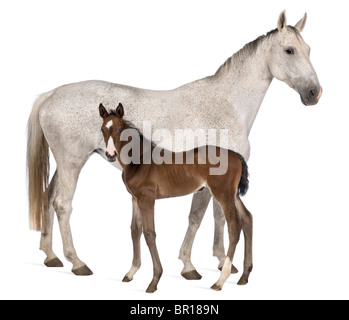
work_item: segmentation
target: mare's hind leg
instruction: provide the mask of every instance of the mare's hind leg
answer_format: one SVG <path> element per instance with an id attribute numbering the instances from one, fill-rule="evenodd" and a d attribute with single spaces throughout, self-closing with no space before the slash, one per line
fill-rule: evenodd
<path id="1" fill-rule="evenodd" d="M 74 246 L 69 222 L 72 209 L 72 201 L 75 191 L 79 174 L 83 165 L 84 165 L 86 161 L 87 160 L 68 164 L 68 161 L 65 161 L 64 165 L 58 163 L 58 168 L 57 170 L 58 174 L 56 196 L 53 203 L 54 208 L 57 214 L 63 244 L 64 254 L 67 260 L 73 264 L 72 272 L 76 275 L 92 275 L 92 271 L 87 267 L 85 263 L 80 260 L 77 255 Z"/>
<path id="2" fill-rule="evenodd" d="M 191 209 L 189 217 L 189 224 L 186 235 L 180 250 L 179 259 L 184 263 L 184 267 L 181 274 L 185 279 L 190 280 L 200 280 L 202 277 L 196 270 L 191 261 L 191 253 L 194 240 L 197 231 L 201 224 L 204 215 L 211 198 L 211 194 L 208 188 L 204 188 L 203 190 L 194 194 L 193 197 Z"/>
<path id="3" fill-rule="evenodd" d="M 52 246 L 52 235 L 54 215 L 53 202 L 56 194 L 57 180 L 57 171 L 56 171 L 50 183 L 48 190 L 49 196 L 48 203 L 48 207 L 46 212 L 43 217 L 41 237 L 40 245 L 40 249 L 45 253 L 47 257 L 44 263 L 47 267 L 63 267 L 63 264 L 58 258 L 53 251 Z"/>
<path id="4" fill-rule="evenodd" d="M 238 285 L 244 285 L 248 283 L 248 279 L 253 267 L 252 256 L 252 248 L 253 226 L 253 218 L 251 213 L 247 210 L 242 201 L 238 197 L 237 204 L 237 216 L 240 221 L 244 233 L 245 245 L 244 268 L 243 274 L 238 282 Z"/>
<path id="5" fill-rule="evenodd" d="M 223 266 L 225 262 L 226 256 L 224 246 L 224 228 L 226 220 L 222 209 L 218 201 L 214 198 L 213 199 L 213 208 L 215 224 L 214 240 L 213 249 L 213 256 L 217 257 L 218 258 L 220 262 L 218 268 L 218 269 L 222 271 Z M 231 267 L 231 273 L 233 274 L 238 273 L 238 272 L 237 268 L 233 265 Z"/>
<path id="6" fill-rule="evenodd" d="M 134 276 L 139 269 L 140 269 L 141 263 L 141 247 L 140 240 L 142 233 L 142 221 L 137 202 L 133 197 L 132 203 L 133 205 L 133 212 L 131 228 L 131 232 L 133 244 L 133 252 L 134 254 L 133 259 L 132 266 L 130 270 L 125 276 L 123 280 L 123 282 L 128 282 L 132 281 Z"/>

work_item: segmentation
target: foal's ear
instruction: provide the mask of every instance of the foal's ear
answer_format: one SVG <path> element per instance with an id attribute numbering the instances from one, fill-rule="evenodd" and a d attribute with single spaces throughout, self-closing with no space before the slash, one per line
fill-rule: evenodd
<path id="1" fill-rule="evenodd" d="M 103 105 L 104 104 L 100 103 L 99 108 L 99 112 L 101 117 L 104 119 L 108 116 L 108 112 L 107 111 Z"/>
<path id="2" fill-rule="evenodd" d="M 116 112 L 115 112 L 117 116 L 117 117 L 122 118 L 124 115 L 124 109 L 122 104 L 120 102 L 117 108 L 116 107 Z"/>
<path id="3" fill-rule="evenodd" d="M 302 32 L 305 26 L 307 19 L 307 13 L 305 13 L 303 18 L 295 25 L 295 28 L 300 32 Z"/>
<path id="4" fill-rule="evenodd" d="M 286 10 L 284 10 L 280 15 L 278 20 L 277 27 L 280 32 L 285 32 L 287 27 Z"/>

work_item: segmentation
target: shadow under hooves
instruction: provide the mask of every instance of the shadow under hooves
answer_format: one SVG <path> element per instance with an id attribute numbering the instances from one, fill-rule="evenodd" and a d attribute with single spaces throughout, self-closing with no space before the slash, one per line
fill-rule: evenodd
<path id="1" fill-rule="evenodd" d="M 202 276 L 195 270 L 192 271 L 183 273 L 182 271 L 181 275 L 187 280 L 201 280 L 202 278 Z"/>

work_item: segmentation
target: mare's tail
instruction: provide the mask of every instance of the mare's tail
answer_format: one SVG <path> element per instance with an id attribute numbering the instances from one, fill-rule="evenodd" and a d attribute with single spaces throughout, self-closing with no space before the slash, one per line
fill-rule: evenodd
<path id="1" fill-rule="evenodd" d="M 248 168 L 247 164 L 243 157 L 239 154 L 237 154 L 241 162 L 242 166 L 242 172 L 241 177 L 238 188 L 239 194 L 240 196 L 244 196 L 247 192 L 249 187 L 249 181 L 248 176 L 249 178 Z"/>
<path id="2" fill-rule="evenodd" d="M 29 215 L 30 227 L 32 230 L 41 231 L 43 217 L 48 208 L 48 195 L 49 165 L 49 147 L 42 130 L 39 120 L 39 112 L 41 107 L 44 102 L 53 92 L 49 92 L 41 95 L 36 101 L 34 105 L 28 121 L 27 131 L 28 129 L 27 144 L 27 167 L 28 189 L 29 211 Z"/>

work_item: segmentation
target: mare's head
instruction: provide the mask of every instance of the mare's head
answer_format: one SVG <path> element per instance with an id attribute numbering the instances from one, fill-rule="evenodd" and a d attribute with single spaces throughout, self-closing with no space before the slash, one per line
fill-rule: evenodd
<path id="1" fill-rule="evenodd" d="M 304 16 L 294 27 L 286 25 L 286 15 L 284 10 L 280 15 L 278 22 L 276 31 L 272 38 L 274 42 L 271 48 L 269 63 L 269 70 L 274 77 L 284 82 L 299 93 L 303 104 L 308 106 L 317 104 L 322 94 L 322 90 L 318 78 L 309 58 L 310 52 L 310 48 L 304 41 L 300 34 L 305 26 L 307 17 L 306 13 Z"/>
<path id="2" fill-rule="evenodd" d="M 99 105 L 99 111 L 100 115 L 103 119 L 103 123 L 101 128 L 106 146 L 106 156 L 110 162 L 114 162 L 117 157 L 117 150 L 120 150 L 121 147 L 120 136 L 125 124 L 122 118 L 124 114 L 124 108 L 120 102 L 115 111 L 108 112 L 102 104 Z"/>

